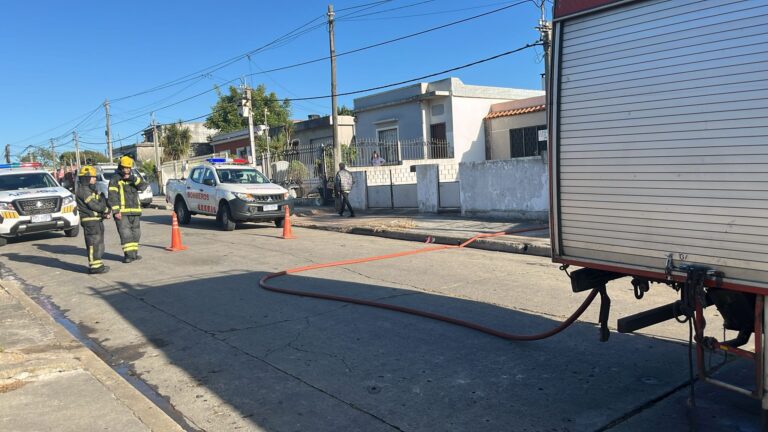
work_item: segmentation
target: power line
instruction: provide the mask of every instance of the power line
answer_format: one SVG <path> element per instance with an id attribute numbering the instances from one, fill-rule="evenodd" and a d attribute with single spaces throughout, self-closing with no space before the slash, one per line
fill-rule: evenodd
<path id="1" fill-rule="evenodd" d="M 401 81 L 353 91 L 337 93 L 337 96 L 345 96 L 369 92 L 419 81 L 459 70 L 465 69 L 522 51 L 526 49 L 541 45 L 539 41 L 515 49 L 504 52 L 469 63 L 440 71 Z M 158 126 L 163 126 L 175 124 L 180 122 L 183 123 L 198 120 L 208 117 L 217 110 L 214 109 L 210 112 L 202 115 L 177 121 L 170 123 L 159 124 Z M 298 101 L 324 99 L 332 97 L 332 95 L 317 96 L 296 98 L 291 98 L 277 99 L 279 100 Z M 147 128 L 143 128 L 132 134 L 122 138 L 116 141 L 123 141 L 139 134 Z M 80 143 L 99 145 L 104 145 L 107 143 L 95 143 L 81 140 Z M 261 99 L 265 101 L 268 99 Z"/>
<path id="2" fill-rule="evenodd" d="M 337 9 L 336 12 L 340 12 L 348 10 L 356 9 L 373 5 L 378 5 L 386 3 L 393 1 L 394 0 L 379 0 L 381 1 L 377 1 L 360 5 Z"/>
<path id="3" fill-rule="evenodd" d="M 179 78 L 146 90 L 122 97 L 112 99 L 113 102 L 120 101 L 160 90 L 183 83 L 215 71 L 232 64 L 248 56 L 263 50 L 274 44 L 281 42 L 285 39 L 293 37 L 293 34 L 297 32 L 325 16 L 321 15 L 278 38 L 260 47 L 205 68 Z"/>
<path id="4" fill-rule="evenodd" d="M 347 15 L 356 18 L 367 16 L 380 14 L 392 11 L 404 9 L 409 8 L 436 1 L 437 0 L 425 0 L 406 5 L 379 11 L 373 12 L 367 13 L 369 14 L 355 15 L 358 13 L 354 13 Z M 342 17 L 338 18 L 341 19 Z M 363 11 L 358 11 L 361 12 Z"/>
<path id="5" fill-rule="evenodd" d="M 336 57 L 344 56 L 386 45 L 408 39 L 442 29 L 450 27 L 470 21 L 496 13 L 500 12 L 505 10 L 528 2 L 530 0 L 523 0 L 512 4 L 483 13 L 420 31 L 366 46 L 351 50 L 337 53 Z M 280 67 L 264 70 L 260 72 L 248 75 L 250 77 L 261 74 L 265 74 L 294 68 L 323 61 L 330 59 L 330 55 L 318 58 Z"/>
<path id="6" fill-rule="evenodd" d="M 446 10 L 433 11 L 419 14 L 402 15 L 373 18 L 360 18 L 356 17 L 347 19 L 347 21 L 364 21 L 379 20 L 398 19 L 402 19 L 426 16 L 432 16 L 442 14 L 447 14 L 461 11 L 483 9 L 489 7 L 511 3 L 508 1 L 502 1 L 469 7 Z"/>
<path id="7" fill-rule="evenodd" d="M 483 17 L 506 10 L 524 3 L 526 3 L 530 0 L 524 0 L 500 8 L 434 27 L 385 41 L 348 51 L 337 53 L 336 57 L 347 55 L 371 49 L 418 36 L 435 31 L 450 27 Z M 200 92 L 178 101 L 129 118 L 114 122 L 111 124 L 116 125 L 148 115 L 151 112 L 156 112 L 191 100 L 209 93 L 216 88 Z M 326 60 L 331 57 L 328 56 L 295 64 L 263 71 L 248 75 L 248 77 L 259 75 L 301 66 Z M 241 78 L 239 77 L 223 82 L 222 86 L 235 82 Z M 320 99 L 324 97 L 317 97 L 308 99 L 300 98 L 288 99 L 291 100 L 305 100 Z M 93 130 L 94 129 L 88 129 L 84 131 Z"/>

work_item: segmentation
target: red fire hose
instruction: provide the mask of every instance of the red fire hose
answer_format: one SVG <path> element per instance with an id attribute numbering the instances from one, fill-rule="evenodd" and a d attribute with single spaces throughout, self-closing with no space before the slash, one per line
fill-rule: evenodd
<path id="1" fill-rule="evenodd" d="M 559 333 L 564 330 L 577 320 L 591 304 L 599 292 L 593 289 L 576 311 L 558 326 L 546 332 L 529 335 L 518 335 L 500 331 L 471 322 L 412 308 L 350 297 L 281 288 L 268 284 L 269 280 L 288 275 L 317 269 L 370 262 L 448 249 L 464 248 L 479 239 L 547 229 L 546 225 L 488 234 L 479 234 L 457 246 L 451 245 L 442 245 L 384 255 L 346 260 L 294 268 L 266 275 L 260 279 L 259 284 L 264 289 L 275 292 L 306 297 L 337 301 L 386 309 L 428 318 L 453 324 L 476 330 L 493 336 L 512 341 L 531 341 L 544 339 Z"/>

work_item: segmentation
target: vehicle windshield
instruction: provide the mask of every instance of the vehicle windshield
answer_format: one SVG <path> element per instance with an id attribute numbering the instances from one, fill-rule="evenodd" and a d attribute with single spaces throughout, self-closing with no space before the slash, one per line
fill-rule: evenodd
<path id="1" fill-rule="evenodd" d="M 51 176 L 43 171 L 38 173 L 10 174 L 0 176 L 0 191 L 6 191 L 52 187 L 57 187 L 59 186 Z"/>
<path id="2" fill-rule="evenodd" d="M 260 184 L 271 183 L 263 174 L 252 168 L 233 168 L 223 169 L 219 168 L 217 171 L 219 178 L 222 183 L 235 184 Z"/>

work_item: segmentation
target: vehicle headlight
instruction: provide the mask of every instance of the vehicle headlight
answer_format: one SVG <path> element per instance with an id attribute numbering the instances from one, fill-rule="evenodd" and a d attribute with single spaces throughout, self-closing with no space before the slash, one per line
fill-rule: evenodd
<path id="1" fill-rule="evenodd" d="M 4 210 L 15 211 L 15 209 L 12 204 L 13 203 L 7 202 L 0 202 L 0 210 Z"/>
<path id="2" fill-rule="evenodd" d="M 249 202 L 254 202 L 256 201 L 252 195 L 244 193 L 236 193 L 236 192 L 232 194 L 237 198 L 244 201 Z"/>
<path id="3" fill-rule="evenodd" d="M 62 201 L 62 205 L 66 205 L 71 204 L 75 202 L 75 198 L 73 195 L 69 195 L 69 196 L 64 197 Z"/>

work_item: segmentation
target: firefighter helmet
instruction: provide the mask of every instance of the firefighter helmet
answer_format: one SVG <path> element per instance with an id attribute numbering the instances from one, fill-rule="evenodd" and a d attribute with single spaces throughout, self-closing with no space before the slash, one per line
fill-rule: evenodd
<path id="1" fill-rule="evenodd" d="M 81 168 L 78 175 L 81 177 L 95 177 L 96 175 L 96 170 L 93 166 L 86 165 Z"/>
<path id="2" fill-rule="evenodd" d="M 134 164 L 134 160 L 129 156 L 122 156 L 119 160 L 119 165 L 120 167 L 129 168 L 133 168 Z"/>

